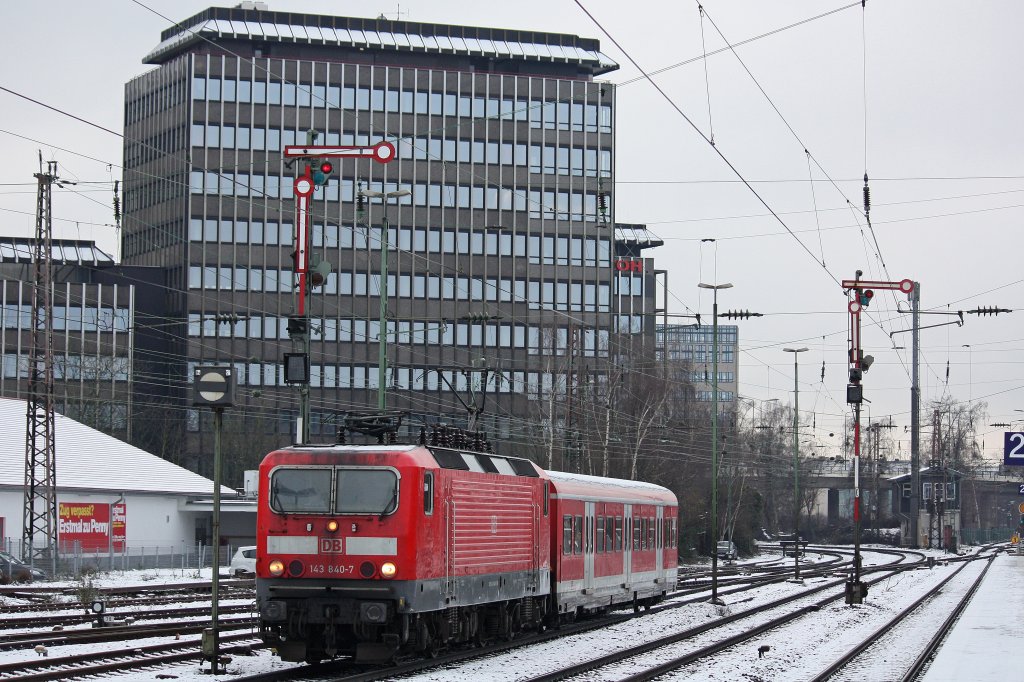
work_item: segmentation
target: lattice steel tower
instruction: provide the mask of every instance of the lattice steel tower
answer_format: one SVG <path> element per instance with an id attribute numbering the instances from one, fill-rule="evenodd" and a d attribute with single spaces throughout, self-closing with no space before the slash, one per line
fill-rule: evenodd
<path id="1" fill-rule="evenodd" d="M 55 572 L 57 557 L 57 523 L 53 356 L 52 343 L 52 238 L 51 187 L 57 181 L 56 162 L 47 162 L 47 172 L 42 172 L 42 161 L 40 157 L 40 172 L 34 175 L 38 182 L 35 244 L 33 258 L 34 277 L 32 299 L 32 343 L 28 363 L 29 380 L 28 385 L 22 558 L 33 564 L 41 559 L 47 561 Z"/>

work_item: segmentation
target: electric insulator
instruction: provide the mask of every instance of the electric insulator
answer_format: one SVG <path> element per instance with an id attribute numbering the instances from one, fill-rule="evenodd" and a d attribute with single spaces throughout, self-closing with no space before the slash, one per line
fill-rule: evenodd
<path id="1" fill-rule="evenodd" d="M 864 208 L 866 214 L 870 211 L 870 190 L 869 186 L 865 184 L 863 191 L 863 196 Z"/>

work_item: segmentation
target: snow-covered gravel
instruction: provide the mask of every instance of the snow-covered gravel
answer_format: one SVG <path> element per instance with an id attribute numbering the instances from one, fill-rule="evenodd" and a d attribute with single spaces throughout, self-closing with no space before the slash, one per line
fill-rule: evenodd
<path id="1" fill-rule="evenodd" d="M 910 571 L 893 576 L 872 589 L 865 604 L 858 607 L 845 606 L 841 598 L 838 603 L 731 650 L 718 653 L 711 662 L 694 664 L 664 679 L 774 681 L 807 679 L 826 667 L 851 646 L 956 568 L 940 565 L 931 570 Z M 704 602 L 645 616 L 612 627 L 496 655 L 443 670 L 430 671 L 404 679 L 437 682 L 472 680 L 522 680 L 572 663 L 589 660 L 606 653 L 702 624 L 718 617 L 720 613 L 736 613 L 822 583 L 825 579 L 808 579 L 805 587 L 785 582 L 763 587 L 754 594 L 724 595 L 727 606 L 716 608 Z M 151 571 L 98 575 L 93 583 L 98 587 L 165 584 L 209 578 L 209 571 Z M 270 651 L 262 650 L 251 656 L 234 656 L 223 679 L 293 666 L 277 660 Z M 211 679 L 197 662 L 119 676 L 119 680 L 153 680 L 158 672 L 188 682 Z M 889 659 L 900 656 L 900 640 L 886 645 L 885 654 L 871 657 L 876 667 L 862 670 L 862 680 L 884 679 L 892 675 Z M 683 653 L 722 635 L 711 633 L 671 647 L 662 653 L 645 655 L 643 664 Z M 618 679 L 642 666 L 626 663 L 587 677 L 591 680 Z M 50 655 L 66 654 L 122 648 L 121 643 L 61 647 Z M 36 655 L 29 647 L 26 651 L 0 652 L 0 663 L 29 659 Z M 891 557 L 874 553 L 864 547 L 864 565 L 890 563 Z M 922 621 L 935 620 L 952 598 L 937 604 Z M 763 643 L 772 647 L 764 658 L 758 658 L 757 648 Z M 731 626 L 731 632 L 751 628 L 750 620 Z M 964 572 L 974 575 L 983 565 L 979 562 Z M 804 600 L 780 608 L 784 612 L 798 607 Z M 167 640 L 153 639 L 132 642 L 142 644 Z M 15 603 L 12 599 L 0 596 L 0 603 Z M 65 584 L 71 589 L 77 585 L 74 581 Z M 943 554 L 932 552 L 940 560 Z M 821 599 L 820 594 L 807 600 Z"/>

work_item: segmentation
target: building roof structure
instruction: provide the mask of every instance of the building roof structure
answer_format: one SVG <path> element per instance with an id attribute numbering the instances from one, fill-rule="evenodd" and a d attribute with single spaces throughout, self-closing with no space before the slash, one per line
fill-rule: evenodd
<path id="1" fill-rule="evenodd" d="M 203 11 L 162 32 L 161 41 L 144 59 L 144 63 L 161 64 L 205 41 L 213 43 L 226 40 L 336 47 L 391 52 L 429 52 L 499 60 L 543 62 L 572 65 L 597 75 L 618 69 L 618 64 L 599 51 L 599 41 L 572 35 L 390 20 L 316 15 L 243 8 L 214 8 Z"/>
<path id="2" fill-rule="evenodd" d="M 90 265 L 97 266 L 103 264 L 112 265 L 116 262 L 111 255 L 101 250 L 92 241 L 64 239 L 52 239 L 51 244 L 51 256 L 54 263 L 67 264 Z M 27 237 L 0 237 L 0 262 L 7 263 L 30 263 L 34 261 L 35 245 L 35 239 Z"/>
<path id="3" fill-rule="evenodd" d="M 146 493 L 212 497 L 214 489 L 211 480 L 60 414 L 55 414 L 54 430 L 55 434 L 56 481 L 58 491 L 111 491 L 131 493 Z M 8 446 L 0 449 L 0 489 L 24 487 L 26 422 L 26 401 L 0 398 L 0 423 L 7 424 Z M 236 495 L 233 489 L 222 486 L 222 495 Z"/>

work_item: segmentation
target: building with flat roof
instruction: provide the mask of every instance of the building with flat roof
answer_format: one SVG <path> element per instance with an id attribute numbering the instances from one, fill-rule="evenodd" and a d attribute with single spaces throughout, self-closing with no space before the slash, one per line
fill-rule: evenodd
<path id="1" fill-rule="evenodd" d="M 53 239 L 51 251 L 52 279 L 52 359 L 55 409 L 62 414 L 125 440 L 133 440 L 133 420 L 144 415 L 148 429 L 153 430 L 153 404 L 166 401 L 166 360 L 168 347 L 161 332 L 164 271 L 158 268 L 121 266 L 92 242 L 83 240 Z M 30 357 L 33 344 L 34 239 L 8 236 L 0 239 L 0 352 L 3 366 L 0 375 L 0 398 L 26 398 L 29 394 Z M 45 324 L 45 311 L 40 309 L 39 324 Z"/>
<path id="2" fill-rule="evenodd" d="M 213 481 L 60 414 L 54 420 L 56 476 L 57 536 L 61 573 L 75 573 L 84 554 L 90 556 L 89 564 L 107 567 L 122 567 L 139 565 L 154 566 L 158 556 L 179 558 L 162 566 L 180 567 L 185 548 L 195 557 L 198 543 L 209 547 L 212 540 L 211 502 L 214 491 Z M 21 447 L 0 448 L 0 550 L 28 559 L 29 552 L 22 545 L 24 501 L 24 453 Z M 255 538 L 256 497 L 243 495 L 230 488 L 222 487 L 221 537 L 232 545 L 251 544 Z M 0 398 L 0 420 L 5 424 L 11 443 L 24 444 L 27 406 L 24 400 Z M 106 556 L 107 562 L 95 560 Z"/>
<path id="3" fill-rule="evenodd" d="M 689 376 L 679 377 L 679 385 L 693 391 L 693 399 L 699 403 L 711 404 L 713 398 L 714 326 L 697 324 L 693 325 L 657 325 L 658 348 L 663 348 L 667 359 Z M 738 385 L 738 326 L 718 324 L 718 412 L 735 412 L 737 407 Z"/>
<path id="4" fill-rule="evenodd" d="M 190 457 L 209 450 L 212 439 L 205 413 L 192 412 L 186 382 L 196 364 L 232 364 L 239 382 L 238 403 L 225 418 L 242 469 L 251 468 L 263 451 L 295 438 L 298 394 L 283 382 L 282 354 L 295 350 L 287 322 L 297 311 L 294 179 L 305 171 L 305 161 L 284 158 L 283 147 L 298 144 L 369 146 L 386 140 L 397 147 L 397 159 L 385 165 L 363 158 L 337 159 L 330 179 L 312 195 L 310 257 L 325 276 L 309 297 L 311 439 L 332 440 L 340 412 L 377 407 L 380 336 L 387 338 L 386 407 L 408 411 L 420 420 L 458 420 L 482 405 L 482 426 L 496 441 L 533 444 L 538 420 L 555 429 L 569 399 L 577 367 L 599 376 L 625 334 L 632 345 L 653 336 L 653 273 L 617 270 L 614 219 L 615 86 L 595 79 L 618 68 L 594 40 L 566 34 L 267 11 L 250 8 L 209 8 L 166 30 L 144 61 L 156 67 L 125 85 L 124 260 L 167 269 L 170 290 L 164 319 L 181 355 L 178 396 Z M 408 195 L 358 204 L 361 191 L 390 193 L 405 190 Z M 387 291 L 387 323 L 380 328 L 381 292 Z M 387 247 L 387 289 L 382 288 L 382 243 Z"/>

